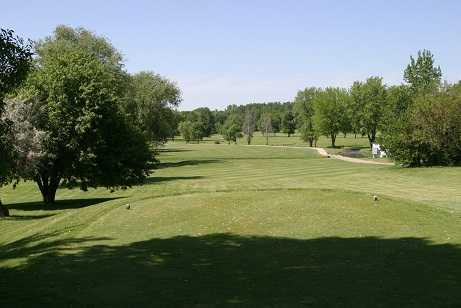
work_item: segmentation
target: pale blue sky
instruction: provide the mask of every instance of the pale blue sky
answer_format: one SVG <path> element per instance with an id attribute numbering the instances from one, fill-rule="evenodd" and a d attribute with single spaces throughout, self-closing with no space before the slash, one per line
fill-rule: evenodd
<path id="1" fill-rule="evenodd" d="M 222 108 L 229 104 L 241 104 L 252 102 L 292 100 L 298 90 L 307 86 L 348 86 L 355 80 L 360 80 L 372 75 L 382 76 L 388 84 L 402 83 L 403 70 L 411 55 L 424 48 L 432 50 L 448 81 L 458 81 L 461 71 L 461 1 L 440 1 L 433 0 L 395 1 L 301 1 L 250 1 L 202 1 L 198 0 L 182 1 L 96 1 L 14 1 L 0 0 L 0 26 L 14 29 L 21 36 L 38 39 L 51 34 L 56 25 L 82 26 L 108 38 L 124 54 L 127 71 L 152 70 L 177 82 L 183 92 L 182 110 L 188 110 L 201 106 Z"/>

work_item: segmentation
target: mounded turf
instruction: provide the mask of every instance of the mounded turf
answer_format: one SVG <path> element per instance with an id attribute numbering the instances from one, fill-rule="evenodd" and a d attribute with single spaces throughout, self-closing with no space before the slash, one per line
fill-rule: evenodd
<path id="1" fill-rule="evenodd" d="M 161 164 L 146 185 L 112 193 L 99 189 L 84 193 L 77 190 L 59 190 L 56 207 L 43 208 L 36 187 L 30 183 L 21 184 L 15 191 L 7 187 L 1 191 L 4 202 L 10 205 L 12 217 L 0 221 L 0 306 L 168 306 L 375 306 L 446 307 L 461 306 L 461 168 L 402 169 L 397 167 L 362 165 L 321 158 L 310 150 L 229 145 L 196 145 L 172 144 L 161 152 Z M 380 198 L 376 203 L 371 196 L 376 194 Z"/>

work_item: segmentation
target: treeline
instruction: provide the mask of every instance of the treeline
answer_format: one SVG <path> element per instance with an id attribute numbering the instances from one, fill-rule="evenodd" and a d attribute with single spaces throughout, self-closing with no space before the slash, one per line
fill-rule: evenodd
<path id="1" fill-rule="evenodd" d="M 177 126 L 175 109 L 181 101 L 181 93 L 176 84 L 158 75 L 148 71 L 132 74 L 125 71 L 122 55 L 104 38 L 84 29 L 58 26 L 52 35 L 37 42 L 26 41 L 18 37 L 10 30 L 0 30 L 0 184 L 13 182 L 18 183 L 20 179 L 36 181 L 45 203 L 54 203 L 57 188 L 62 185 L 69 187 L 78 186 L 82 189 L 101 186 L 112 190 L 143 182 L 156 162 L 152 146 L 162 143 L 175 134 Z M 0 215 L 7 215 L 7 210 L 0 206 Z"/>
<path id="2" fill-rule="evenodd" d="M 461 83 L 452 84 L 442 83 L 442 73 L 440 67 L 435 65 L 434 56 L 427 50 L 419 51 L 416 58 L 410 57 L 410 61 L 403 74 L 404 84 L 391 86 L 386 85 L 381 77 L 373 76 L 363 81 L 357 81 L 349 88 L 328 87 L 324 88 L 309 87 L 298 92 L 293 102 L 258 104 L 251 104 L 239 106 L 231 105 L 224 111 L 211 111 L 206 108 L 200 108 L 194 111 L 181 113 L 179 131 L 186 141 L 197 140 L 214 133 L 219 133 L 230 142 L 244 136 L 250 145 L 254 131 L 258 130 L 268 138 L 272 133 L 285 132 L 289 136 L 297 131 L 302 139 L 311 146 L 315 146 L 319 137 L 323 135 L 331 138 L 331 146 L 335 147 L 338 134 L 350 134 L 367 136 L 370 146 L 378 141 L 391 157 L 405 166 L 440 165 L 461 165 Z"/>
<path id="3" fill-rule="evenodd" d="M 271 133 L 277 133 L 283 131 L 294 134 L 294 125 L 292 130 L 287 131 L 286 114 L 292 112 L 292 102 L 270 102 L 268 103 L 256 103 L 244 105 L 230 105 L 224 110 L 211 110 L 206 107 L 198 108 L 192 111 L 184 111 L 178 112 L 178 131 L 187 142 L 194 141 L 199 141 L 214 134 L 222 134 L 226 139 L 233 140 L 237 138 L 241 135 L 242 131 L 246 131 L 247 135 L 250 127 L 254 127 L 254 130 L 265 131 L 267 118 L 270 118 L 271 123 L 270 130 Z M 251 118 L 247 117 L 251 114 Z"/>

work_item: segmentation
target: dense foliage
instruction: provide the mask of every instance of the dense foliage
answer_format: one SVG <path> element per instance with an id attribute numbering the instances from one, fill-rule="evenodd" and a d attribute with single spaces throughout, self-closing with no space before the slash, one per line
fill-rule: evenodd
<path id="1" fill-rule="evenodd" d="M 15 90 L 25 79 L 29 71 L 32 58 L 32 47 L 30 42 L 25 42 L 22 38 L 15 36 L 13 30 L 0 29 L 0 186 L 11 180 L 14 172 L 15 162 L 17 154 L 14 145 L 14 138 L 12 128 L 13 123 L 4 116 L 5 106 L 4 97 L 9 93 Z M 8 210 L 2 204 L 0 199 L 0 216 L 8 216 Z"/>
<path id="2" fill-rule="evenodd" d="M 410 106 L 403 111 L 396 113 L 383 131 L 382 141 L 385 146 L 394 159 L 406 166 L 441 165 L 457 165 L 461 164 L 461 85 L 457 84 L 446 89 L 442 89 L 436 93 L 429 95 L 416 97 L 412 102 Z"/>
<path id="3" fill-rule="evenodd" d="M 382 82 L 382 78 L 378 77 L 370 77 L 364 82 L 360 82 L 356 81 L 352 86 L 351 91 L 352 100 L 350 102 L 349 111 L 351 127 L 354 132 L 359 132 L 367 135 L 369 140 L 370 146 L 376 142 L 376 137 L 387 107 L 386 87 Z"/>
<path id="4" fill-rule="evenodd" d="M 36 181 L 46 204 L 54 202 L 57 188 L 61 185 L 72 186 L 78 185 L 83 190 L 99 186 L 115 189 L 143 182 L 149 173 L 155 160 L 148 141 L 162 141 L 173 134 L 170 127 L 164 129 L 164 123 L 172 123 L 173 111 L 167 107 L 177 105 L 180 100 L 180 92 L 174 84 L 152 73 L 140 73 L 130 77 L 124 70 L 121 54 L 106 40 L 84 29 L 77 29 L 61 26 L 56 28 L 54 35 L 36 43 L 36 55 L 31 73 L 16 97 L 8 100 L 6 116 L 11 123 L 17 155 L 15 162 L 17 168 L 15 176 Z"/>
<path id="5" fill-rule="evenodd" d="M 336 136 L 342 131 L 343 118 L 346 114 L 347 106 L 350 99 L 350 95 L 345 89 L 337 88 L 327 88 L 323 91 L 320 91 L 314 100 L 315 111 L 314 122 L 320 132 L 325 135 L 330 137 L 332 147 L 335 147 Z"/>
<path id="6" fill-rule="evenodd" d="M 122 105 L 123 110 L 136 126 L 140 128 L 149 140 L 157 144 L 165 143 L 168 138 L 174 137 L 178 123 L 175 112 L 171 108 L 177 107 L 181 100 L 181 93 L 176 84 L 152 72 L 143 71 L 129 77 L 128 91 Z"/>

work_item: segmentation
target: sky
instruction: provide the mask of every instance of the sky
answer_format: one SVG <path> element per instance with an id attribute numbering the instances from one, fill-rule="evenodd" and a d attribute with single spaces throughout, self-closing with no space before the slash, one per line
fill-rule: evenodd
<path id="1" fill-rule="evenodd" d="M 153 71 L 177 83 L 182 92 L 181 110 L 191 110 L 204 105 L 212 109 L 222 109 L 231 104 L 293 100 L 298 90 L 311 86 L 323 87 L 330 86 L 348 87 L 356 80 L 363 80 L 370 76 L 381 76 L 388 85 L 403 83 L 403 71 L 409 60 L 419 49 L 429 49 L 442 69 L 444 79 L 450 82 L 458 81 L 461 73 L 461 1 L 420 0 L 362 1 L 256 0 L 191 0 L 187 1 L 161 0 L 100 1 L 96 0 L 62 1 L 43 0 L 37 1 L 0 1 L 0 27 L 13 29 L 18 35 L 35 40 L 51 35 L 56 26 L 62 24 L 74 27 L 83 27 L 107 38 L 124 56 L 125 68 L 131 73 L 146 70 Z"/>

